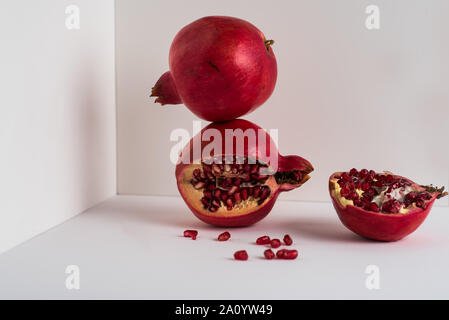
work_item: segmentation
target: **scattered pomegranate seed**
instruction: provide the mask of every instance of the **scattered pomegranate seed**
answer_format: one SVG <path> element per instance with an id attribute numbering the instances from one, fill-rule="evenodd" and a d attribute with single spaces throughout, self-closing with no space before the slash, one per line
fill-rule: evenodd
<path id="1" fill-rule="evenodd" d="M 256 241 L 257 246 L 258 245 L 262 245 L 269 244 L 270 242 L 270 237 L 268 236 L 261 236 L 263 237 L 259 237 Z"/>
<path id="2" fill-rule="evenodd" d="M 229 232 L 225 232 L 221 233 L 218 237 L 218 241 L 225 241 L 229 240 L 231 236 Z"/>
<path id="3" fill-rule="evenodd" d="M 296 259 L 298 255 L 298 251 L 296 250 L 286 250 L 286 252 L 284 254 L 283 259 L 291 260 Z"/>
<path id="4" fill-rule="evenodd" d="M 278 250 L 276 253 L 276 257 L 279 259 L 283 259 L 287 250 L 288 249 L 280 249 L 282 250 Z"/>
<path id="5" fill-rule="evenodd" d="M 270 243 L 272 248 L 277 248 L 281 246 L 281 241 L 278 239 L 272 239 Z"/>
<path id="6" fill-rule="evenodd" d="M 264 254 L 265 258 L 269 260 L 274 259 L 275 255 L 273 251 L 270 249 L 268 249 L 264 251 Z"/>
<path id="7" fill-rule="evenodd" d="M 248 255 L 246 251 L 247 250 L 242 250 L 235 252 L 234 255 L 235 260 L 241 260 L 243 261 L 248 260 Z"/>
<path id="8" fill-rule="evenodd" d="M 193 239 L 191 240 L 196 240 L 196 239 L 198 232 L 199 231 L 193 230 L 185 230 L 184 233 L 184 237 L 188 237 Z"/>
<path id="9" fill-rule="evenodd" d="M 283 240 L 285 244 L 285 245 L 289 246 L 292 245 L 293 241 L 291 237 L 287 234 L 286 234 L 283 239 Z"/>
<path id="10" fill-rule="evenodd" d="M 279 259 L 291 260 L 296 259 L 298 255 L 298 251 L 296 250 L 295 250 L 282 249 L 277 251 L 276 256 Z"/>

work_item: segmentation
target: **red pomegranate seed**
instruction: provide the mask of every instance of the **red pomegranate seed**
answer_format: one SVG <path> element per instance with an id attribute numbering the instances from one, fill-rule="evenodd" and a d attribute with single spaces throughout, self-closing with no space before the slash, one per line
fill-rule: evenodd
<path id="1" fill-rule="evenodd" d="M 255 187 L 254 190 L 253 196 L 254 198 L 258 198 L 261 190 L 260 187 Z"/>
<path id="2" fill-rule="evenodd" d="M 377 188 L 381 188 L 385 185 L 384 184 L 382 181 L 378 180 L 374 182 L 374 186 L 379 187 Z"/>
<path id="3" fill-rule="evenodd" d="M 356 199 L 352 202 L 354 202 L 354 206 L 355 205 L 358 207 L 362 207 L 363 205 L 363 204 L 362 200 L 358 199 Z"/>
<path id="4" fill-rule="evenodd" d="M 270 249 L 268 249 L 264 251 L 264 254 L 265 258 L 269 260 L 274 259 L 275 255 L 273 251 Z"/>
<path id="5" fill-rule="evenodd" d="M 350 176 L 357 176 L 358 174 L 358 172 L 356 168 L 352 168 L 349 173 Z"/>
<path id="6" fill-rule="evenodd" d="M 273 248 L 277 248 L 281 246 L 281 241 L 278 239 L 272 239 L 270 243 L 271 247 Z"/>
<path id="7" fill-rule="evenodd" d="M 422 194 L 422 198 L 425 200 L 430 200 L 432 197 L 433 196 L 429 193 L 426 192 Z"/>
<path id="8" fill-rule="evenodd" d="M 283 259 L 287 250 L 288 249 L 280 249 L 282 250 L 278 250 L 276 253 L 276 257 L 279 259 Z"/>
<path id="9" fill-rule="evenodd" d="M 256 164 L 252 164 L 251 167 L 250 173 L 254 174 L 254 173 L 258 172 L 258 165 Z"/>
<path id="10" fill-rule="evenodd" d="M 298 251 L 296 250 L 286 250 L 286 251 L 283 256 L 283 259 L 291 260 L 296 259 L 298 255 Z"/>
<path id="11" fill-rule="evenodd" d="M 293 241 L 291 237 L 287 234 L 286 234 L 283 239 L 283 240 L 285 244 L 285 245 L 289 246 L 293 244 Z"/>
<path id="12" fill-rule="evenodd" d="M 340 191 L 340 195 L 343 197 L 345 197 L 349 195 L 350 194 L 350 190 L 349 189 L 345 187 L 346 188 L 342 188 Z"/>
<path id="13" fill-rule="evenodd" d="M 368 175 L 369 171 L 366 169 L 362 169 L 360 172 L 360 178 L 362 179 L 366 177 Z"/>
<path id="14" fill-rule="evenodd" d="M 248 193 L 247 189 L 243 189 L 241 192 L 241 196 L 242 200 L 247 200 L 248 198 Z"/>
<path id="15" fill-rule="evenodd" d="M 418 200 L 417 200 L 415 204 L 416 204 L 417 207 L 422 208 L 424 207 L 424 201 L 420 199 Z"/>
<path id="16" fill-rule="evenodd" d="M 358 198 L 358 196 L 357 192 L 353 191 L 352 191 L 345 197 L 349 200 L 353 200 Z"/>
<path id="17" fill-rule="evenodd" d="M 245 250 L 242 250 L 235 252 L 234 255 L 235 260 L 241 260 L 243 261 L 248 260 L 248 255 L 246 251 Z"/>
<path id="18" fill-rule="evenodd" d="M 242 199 L 241 200 L 241 196 L 239 192 L 236 192 L 234 195 L 235 204 L 236 203 L 240 203 Z"/>
<path id="19" fill-rule="evenodd" d="M 349 173 L 344 172 L 342 175 L 342 179 L 347 182 L 350 182 L 351 181 L 351 177 L 347 174 Z"/>
<path id="20" fill-rule="evenodd" d="M 270 237 L 268 236 L 261 236 L 263 237 L 259 237 L 256 241 L 257 246 L 258 245 L 262 245 L 269 244 L 270 242 Z"/>
<path id="21" fill-rule="evenodd" d="M 193 239 L 191 240 L 196 240 L 196 239 L 198 232 L 199 231 L 193 230 L 185 230 L 184 233 L 184 237 L 188 237 Z"/>
<path id="22" fill-rule="evenodd" d="M 368 210 L 376 212 L 379 212 L 380 210 L 377 204 L 373 202 L 370 202 L 368 205 Z"/>
<path id="23" fill-rule="evenodd" d="M 266 199 L 269 195 L 270 190 L 269 187 L 263 186 L 261 190 L 260 197 L 262 200 Z"/>
<path id="24" fill-rule="evenodd" d="M 221 233 L 218 237 L 218 241 L 225 241 L 229 240 L 231 236 L 229 232 L 225 232 Z"/>
<path id="25" fill-rule="evenodd" d="M 365 184 L 364 182 L 361 188 L 363 191 L 366 191 L 370 189 L 370 184 L 365 182 Z"/>
<path id="26" fill-rule="evenodd" d="M 295 250 L 282 249 L 277 251 L 276 256 L 279 259 L 292 260 L 297 258 L 298 256 L 298 252 L 299 251 Z"/>
<path id="27" fill-rule="evenodd" d="M 193 174 L 197 179 L 200 178 L 200 173 L 201 173 L 199 169 L 194 169 Z"/>
<path id="28" fill-rule="evenodd" d="M 203 193 L 205 198 L 210 199 L 212 198 L 212 193 L 209 191 L 204 191 Z"/>

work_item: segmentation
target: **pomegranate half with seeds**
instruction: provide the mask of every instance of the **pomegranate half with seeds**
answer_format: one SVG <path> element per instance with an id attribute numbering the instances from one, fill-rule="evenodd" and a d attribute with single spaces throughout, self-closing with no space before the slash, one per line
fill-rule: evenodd
<path id="1" fill-rule="evenodd" d="M 399 240 L 416 230 L 427 216 L 435 200 L 448 194 L 444 191 L 444 187 L 440 188 L 420 185 L 406 178 L 387 172 L 377 173 L 372 170 L 363 169 L 359 172 L 354 168 L 347 172 L 339 172 L 332 174 L 329 180 L 329 188 L 331 199 L 340 219 L 344 225 L 357 234 L 370 239 L 382 241 L 394 241 Z"/>
<path id="2" fill-rule="evenodd" d="M 313 171 L 312 165 L 306 160 L 298 156 L 283 156 L 279 154 L 274 142 L 265 130 L 246 120 L 240 119 L 221 123 L 212 123 L 205 128 L 186 145 L 183 150 L 176 168 L 177 183 L 180 194 L 193 213 L 201 220 L 212 225 L 233 227 L 250 225 L 262 219 L 271 211 L 280 192 L 292 190 L 299 187 L 309 179 L 309 173 Z M 198 144 L 198 152 L 195 152 L 195 140 Z M 209 142 L 210 134 L 214 135 L 213 141 Z M 216 146 L 211 150 L 211 145 Z"/>

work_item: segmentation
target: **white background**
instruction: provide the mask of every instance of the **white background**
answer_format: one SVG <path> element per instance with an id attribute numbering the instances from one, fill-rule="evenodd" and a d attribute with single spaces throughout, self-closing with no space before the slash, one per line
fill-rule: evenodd
<path id="1" fill-rule="evenodd" d="M 208 15 L 232 15 L 248 20 L 257 26 L 267 38 L 276 40 L 273 49 L 277 57 L 279 74 L 275 92 L 267 102 L 246 118 L 268 129 L 279 129 L 279 148 L 282 154 L 298 154 L 309 160 L 316 169 L 308 183 L 300 189 L 281 195 L 281 199 L 316 201 L 328 201 L 327 180 L 331 173 L 354 167 L 392 171 L 424 184 L 449 185 L 449 150 L 447 142 L 447 129 L 449 122 L 449 64 L 448 19 L 449 1 L 362 1 L 358 0 L 340 1 L 261 1 L 211 0 L 173 1 L 118 0 L 116 10 L 118 134 L 118 191 L 122 194 L 140 194 L 177 195 L 174 167 L 169 158 L 170 149 L 175 143 L 169 140 L 171 131 L 177 128 L 185 128 L 191 132 L 194 115 L 182 105 L 161 107 L 148 97 L 151 88 L 162 73 L 168 70 L 168 54 L 171 41 L 180 28 L 200 17 Z M 370 31 L 365 28 L 366 8 L 370 4 L 377 4 L 380 9 L 380 30 Z M 437 205 L 448 204 L 447 200 L 441 200 Z"/>
<path id="2" fill-rule="evenodd" d="M 354 166 L 391 170 L 422 183 L 449 185 L 449 152 L 446 141 L 449 118 L 449 63 L 447 1 L 267 1 L 116 1 L 115 10 L 113 0 L 44 0 L 38 1 L 0 1 L 0 148 L 0 253 L 98 204 L 72 220 L 0 255 L 0 298 L 400 298 L 447 298 L 448 243 L 446 207 L 435 208 L 423 226 L 410 237 L 395 243 L 372 242 L 357 237 L 339 222 L 327 193 L 327 178 L 332 172 Z M 263 106 L 246 118 L 266 128 L 279 128 L 279 147 L 283 154 L 301 154 L 314 164 L 316 171 L 303 187 L 280 197 L 303 202 L 280 201 L 268 217 L 253 227 L 230 230 L 233 236 L 228 243 L 211 242 L 224 230 L 207 226 L 191 215 L 175 189 L 174 165 L 169 162 L 170 132 L 177 128 L 191 129 L 194 117 L 184 106 L 161 107 L 148 98 L 151 87 L 168 66 L 168 50 L 173 37 L 181 27 L 202 16 L 214 14 L 234 15 L 249 20 L 276 42 L 274 46 L 280 71 L 275 93 Z M 251 243 L 262 233 L 281 237 L 286 231 L 292 235 L 301 258 L 291 262 L 261 260 L 262 250 Z M 364 27 L 366 5 L 379 4 L 382 29 L 370 32 Z M 81 8 L 81 30 L 70 31 L 65 28 L 65 7 L 73 3 Z M 67 291 L 65 268 L 72 263 L 81 266 L 81 291 Z M 372 263 L 381 267 L 381 291 L 367 291 L 365 268 Z M 244 264 L 232 261 L 233 251 L 247 248 L 251 260 Z M 199 229 L 201 237 L 195 242 L 180 236 L 185 228 Z M 176 197 L 113 197 L 117 192 L 123 194 L 148 195 L 172 195 Z M 447 206 L 447 198 L 436 203 Z"/>
<path id="3" fill-rule="evenodd" d="M 116 193 L 116 147 L 115 130 L 114 9 L 113 2 L 106 0 L 76 1 L 81 11 L 80 30 L 67 30 L 65 9 L 72 1 L 51 0 L 27 1 L 0 1 L 0 4 L 0 171 L 0 252 L 52 227 L 92 206 Z"/>

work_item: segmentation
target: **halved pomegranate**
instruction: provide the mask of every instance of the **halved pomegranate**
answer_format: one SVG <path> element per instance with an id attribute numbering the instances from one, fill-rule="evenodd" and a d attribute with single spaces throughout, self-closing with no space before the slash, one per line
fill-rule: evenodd
<path id="1" fill-rule="evenodd" d="M 339 172 L 332 174 L 329 180 L 329 191 L 334 206 L 342 223 L 352 231 L 366 238 L 383 241 L 394 241 L 399 240 L 416 230 L 427 216 L 435 200 L 448 194 L 444 191 L 444 187 L 440 188 L 420 185 L 406 178 L 387 172 L 377 173 L 372 170 L 363 169 L 359 171 L 354 168 L 347 172 Z"/>
<path id="2" fill-rule="evenodd" d="M 265 217 L 271 210 L 280 192 L 292 190 L 299 187 L 309 179 L 309 174 L 313 169 L 312 165 L 306 160 L 298 156 L 283 156 L 279 154 L 275 144 L 266 131 L 249 121 L 239 119 L 222 123 L 212 123 L 205 128 L 187 144 L 180 156 L 180 161 L 176 167 L 177 184 L 181 195 L 188 206 L 197 217 L 207 223 L 219 226 L 246 226 L 254 223 Z M 240 133 L 233 137 L 247 142 L 240 148 L 234 139 L 230 149 L 225 148 L 228 141 L 210 141 L 204 141 L 205 134 L 212 132 L 218 136 L 225 137 L 230 131 Z M 197 159 L 194 152 L 195 138 L 200 145 L 200 152 Z M 258 138 L 257 140 L 247 138 L 253 130 Z M 214 142 L 217 148 L 206 152 Z M 263 151 L 262 145 L 270 146 L 267 150 Z M 261 131 L 264 133 L 262 142 L 259 135 Z"/>

